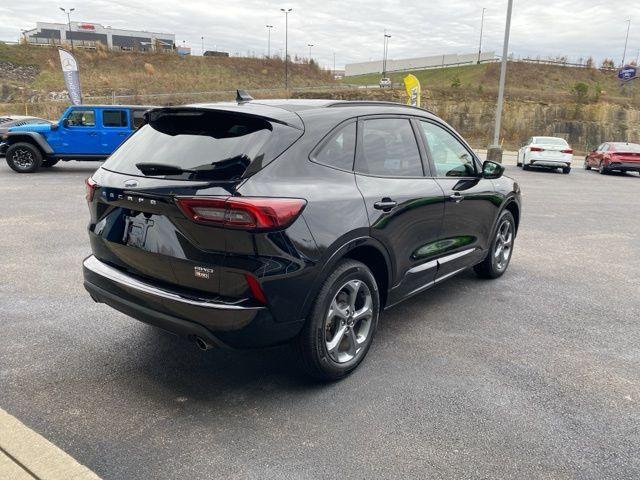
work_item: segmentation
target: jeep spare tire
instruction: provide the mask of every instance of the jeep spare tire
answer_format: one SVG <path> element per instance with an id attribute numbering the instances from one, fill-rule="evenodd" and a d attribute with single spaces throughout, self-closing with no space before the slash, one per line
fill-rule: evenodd
<path id="1" fill-rule="evenodd" d="M 6 153 L 6 161 L 10 168 L 19 173 L 32 173 L 37 171 L 42 164 L 42 155 L 39 149 L 30 143 L 21 142 L 9 146 Z"/>

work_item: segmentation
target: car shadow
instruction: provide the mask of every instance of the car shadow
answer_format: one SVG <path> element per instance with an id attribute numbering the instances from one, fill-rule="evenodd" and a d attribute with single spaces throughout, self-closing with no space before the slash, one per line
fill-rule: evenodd
<path id="1" fill-rule="evenodd" d="M 212 349 L 204 352 L 198 349 L 193 341 L 179 337 L 150 326 L 136 323 L 139 329 L 135 334 L 140 336 L 133 342 L 143 345 L 134 351 L 101 353 L 110 357 L 103 360 L 117 363 L 129 373 L 118 377 L 124 382 L 131 383 L 125 387 L 129 390 L 139 390 L 141 394 L 159 389 L 176 397 L 187 397 L 193 400 L 213 401 L 228 392 L 238 390 L 264 390 L 300 393 L 326 388 L 330 384 L 309 378 L 301 369 L 296 353 L 290 344 L 266 348 L 243 350 Z M 369 355 L 376 355 L 376 343 L 385 344 L 396 341 L 396 336 L 430 319 L 415 314 L 416 310 L 428 312 L 435 303 L 448 302 L 447 297 L 455 297 L 456 283 L 480 282 L 471 270 L 444 284 L 404 301 L 381 315 L 375 340 Z M 369 362 L 365 360 L 356 373 L 343 381 L 362 382 L 366 375 L 359 374 L 367 370 Z M 139 382 L 154 385 L 152 389 L 141 387 Z"/>

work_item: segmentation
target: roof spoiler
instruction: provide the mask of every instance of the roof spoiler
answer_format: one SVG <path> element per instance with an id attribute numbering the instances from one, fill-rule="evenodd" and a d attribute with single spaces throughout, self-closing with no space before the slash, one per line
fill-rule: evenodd
<path id="1" fill-rule="evenodd" d="M 242 90 L 238 89 L 237 91 L 236 100 L 238 103 L 242 103 L 247 102 L 254 100 L 245 90 Z"/>

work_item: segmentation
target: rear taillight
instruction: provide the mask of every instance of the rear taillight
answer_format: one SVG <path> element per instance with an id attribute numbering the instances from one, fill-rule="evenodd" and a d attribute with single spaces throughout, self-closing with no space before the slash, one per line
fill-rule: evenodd
<path id="1" fill-rule="evenodd" d="M 175 199 L 178 205 L 188 218 L 198 223 L 250 230 L 272 230 L 286 228 L 298 217 L 306 204 L 306 200 L 290 198 L 254 197 L 193 197 L 187 198 L 182 197 Z"/>
<path id="2" fill-rule="evenodd" d="M 530 147 L 530 151 L 533 152 L 539 152 L 544 151 L 544 149 L 540 147 Z"/>
<path id="3" fill-rule="evenodd" d="M 563 149 L 562 151 L 561 149 L 561 153 L 569 154 L 573 154 L 573 150 L 571 149 Z"/>
<path id="4" fill-rule="evenodd" d="M 90 177 L 85 180 L 86 191 L 85 196 L 87 202 L 92 202 L 96 188 L 98 187 L 97 183 Z"/>

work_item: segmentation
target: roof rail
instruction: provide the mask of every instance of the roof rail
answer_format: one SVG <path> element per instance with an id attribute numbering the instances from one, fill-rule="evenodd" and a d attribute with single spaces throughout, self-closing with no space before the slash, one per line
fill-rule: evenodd
<path id="1" fill-rule="evenodd" d="M 403 107 L 407 108 L 416 109 L 435 115 L 435 113 L 427 109 L 422 107 L 418 107 L 401 103 L 388 101 L 364 100 L 359 100 L 351 101 L 343 100 L 341 101 L 337 101 L 334 103 L 327 105 L 327 107 L 338 107 L 361 106 L 388 106 Z"/>

